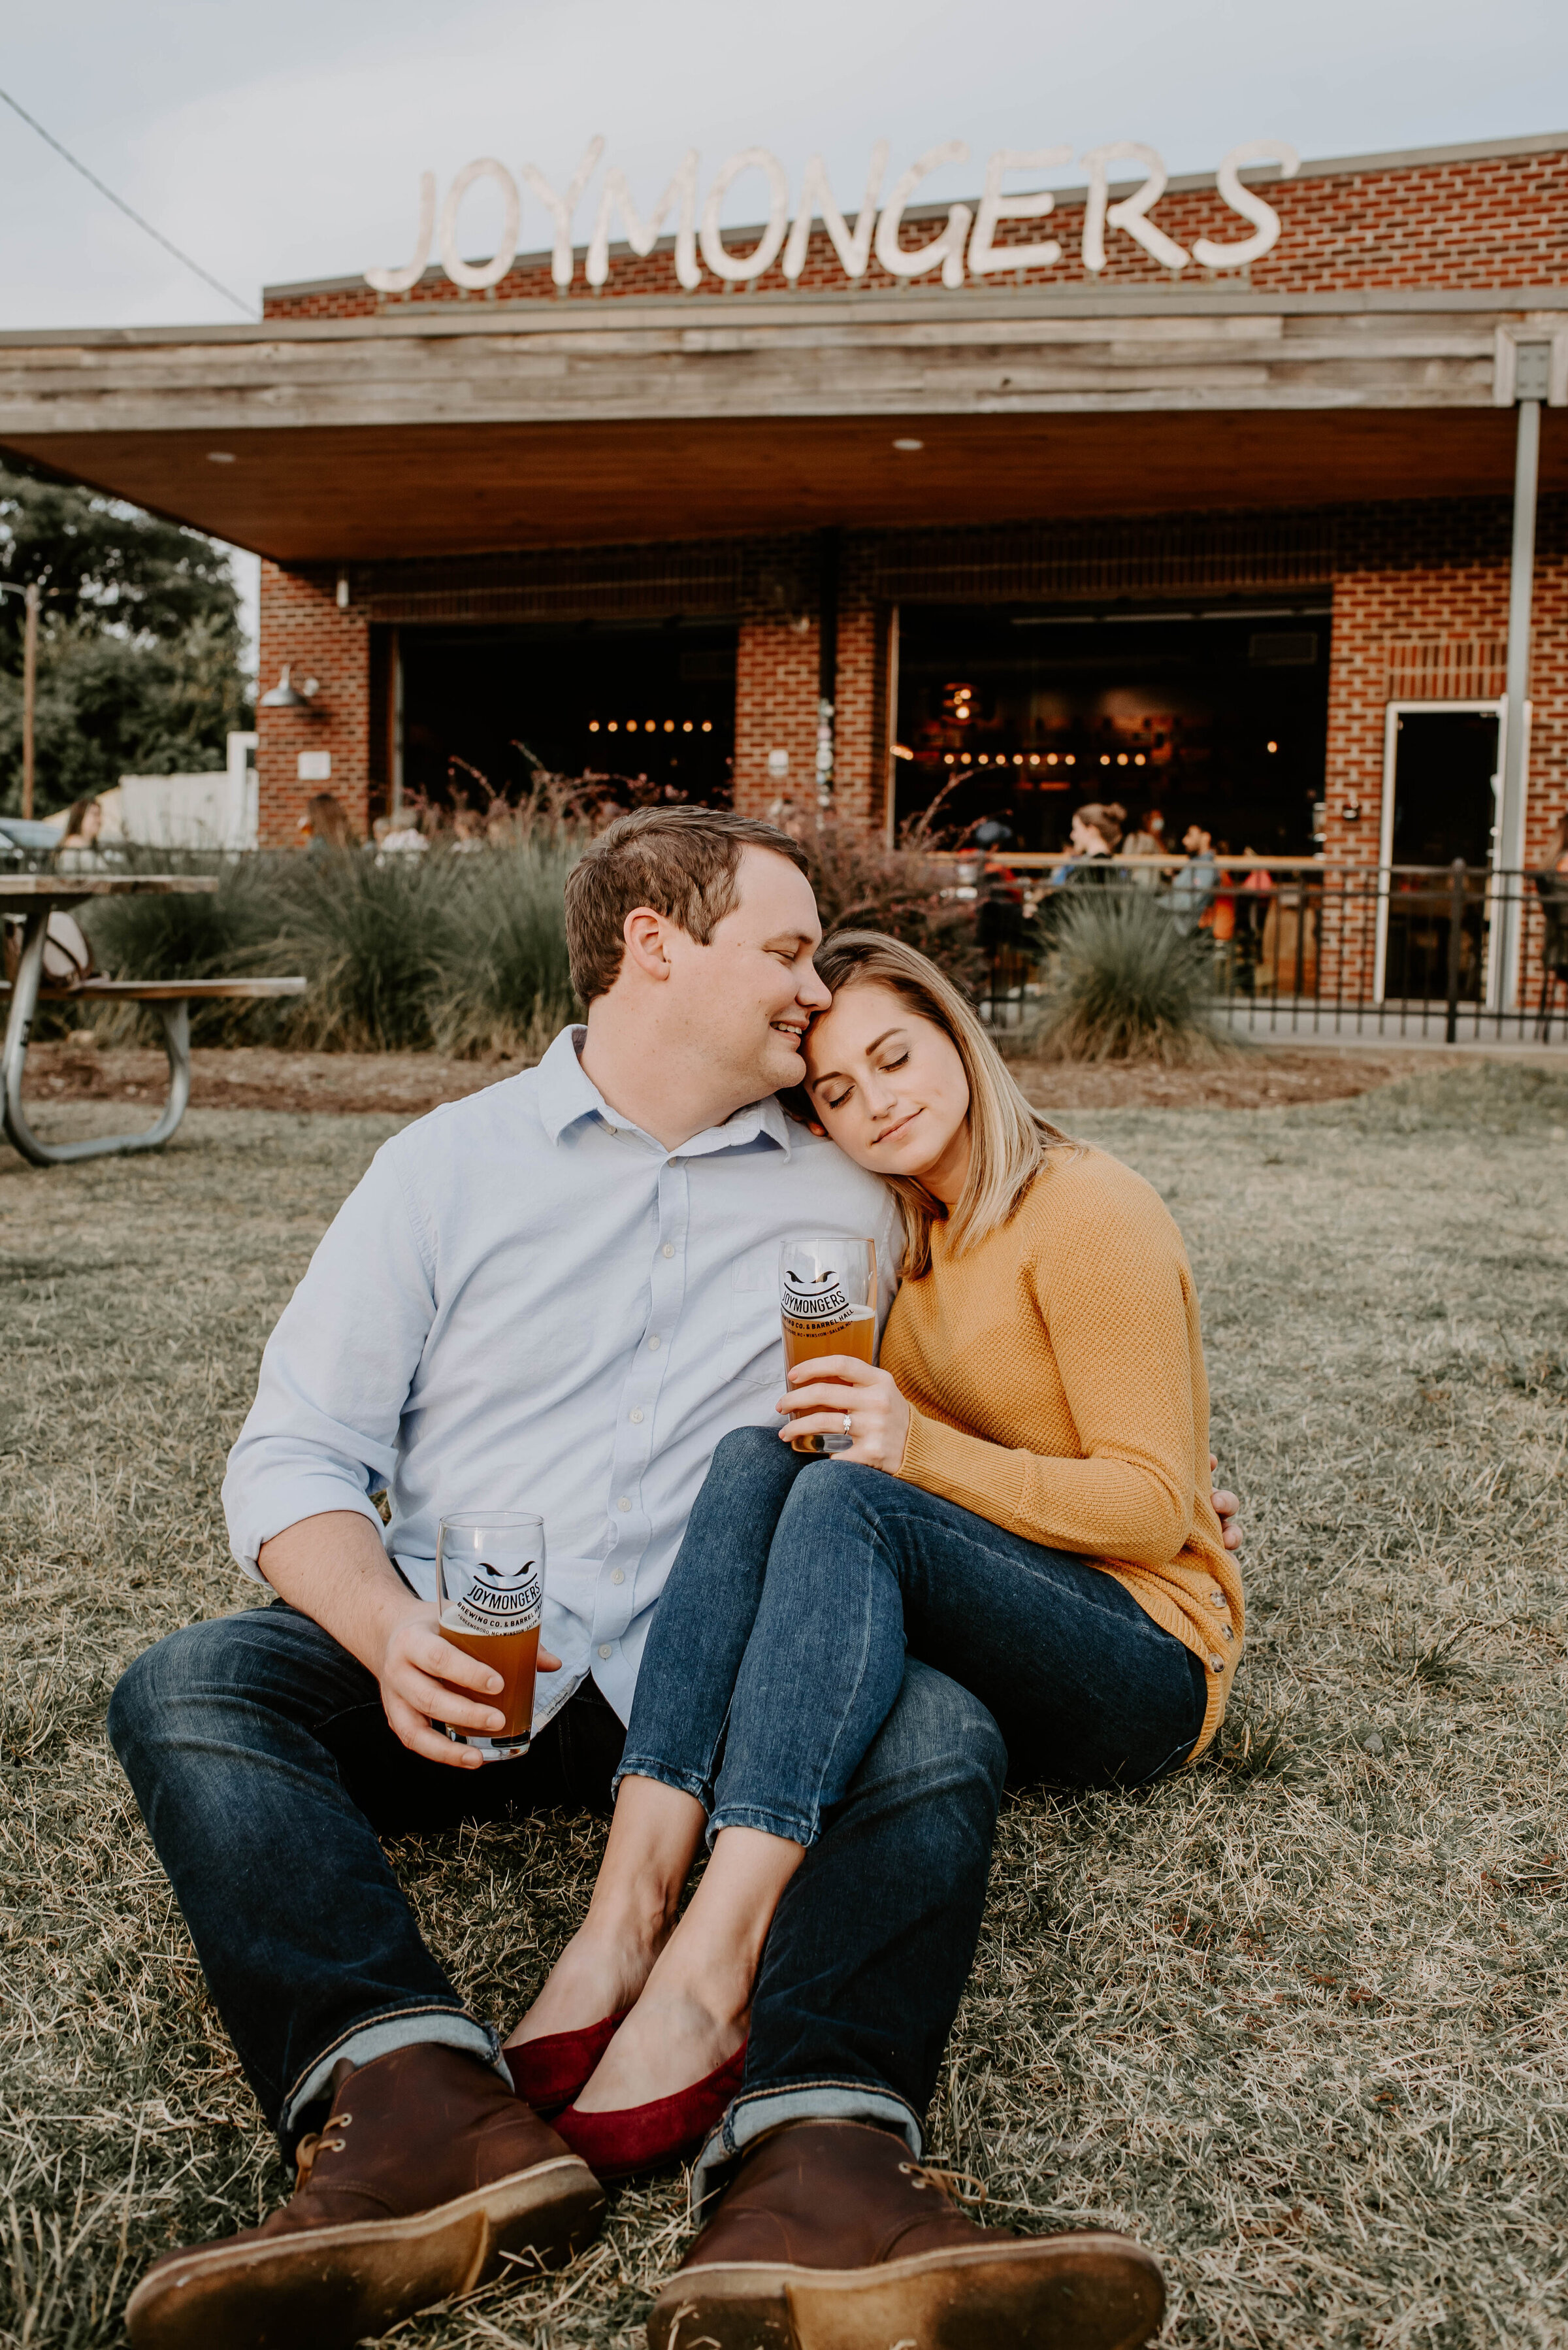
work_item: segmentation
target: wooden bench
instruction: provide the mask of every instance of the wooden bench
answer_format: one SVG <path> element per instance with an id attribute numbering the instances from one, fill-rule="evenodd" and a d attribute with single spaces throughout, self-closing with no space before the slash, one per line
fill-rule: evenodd
<path id="1" fill-rule="evenodd" d="M 25 959 L 15 987 L 0 984 L 0 1000 L 26 996 L 24 1019 L 15 1016 L 25 1006 L 11 1001 L 5 1053 L 5 1132 L 16 1149 L 36 1165 L 57 1165 L 104 1155 L 160 1148 L 176 1132 L 188 1105 L 191 1079 L 189 1012 L 191 1003 L 216 1001 L 257 1002 L 298 995 L 307 985 L 304 977 L 161 981 L 116 980 L 94 976 L 55 987 L 40 982 L 35 971 L 30 989 Z M 21 1082 L 36 1003 L 140 1003 L 155 1006 L 160 1013 L 170 1074 L 169 1092 L 161 1114 L 151 1128 L 135 1135 L 89 1139 L 64 1144 L 48 1144 L 33 1133 L 21 1106 Z"/>

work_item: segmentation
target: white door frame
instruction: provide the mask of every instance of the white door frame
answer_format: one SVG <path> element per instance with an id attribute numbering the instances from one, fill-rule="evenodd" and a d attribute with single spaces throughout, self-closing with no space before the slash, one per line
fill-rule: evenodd
<path id="1" fill-rule="evenodd" d="M 1389 918 L 1395 785 L 1399 721 L 1406 713 L 1489 713 L 1498 721 L 1497 764 L 1492 778 L 1493 816 L 1489 858 L 1495 848 L 1504 756 L 1507 717 L 1506 698 L 1439 700 L 1428 699 L 1389 701 L 1386 706 L 1385 737 L 1379 845 L 1374 985 L 1374 1002 L 1384 1003 Z M 1500 925 L 1490 922 L 1485 1008 L 1495 1008 L 1500 973 L 1495 967 L 1500 946 Z"/>

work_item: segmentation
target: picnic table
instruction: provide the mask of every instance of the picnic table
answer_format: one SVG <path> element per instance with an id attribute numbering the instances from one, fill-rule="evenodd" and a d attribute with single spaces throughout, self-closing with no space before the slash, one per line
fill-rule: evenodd
<path id="1" fill-rule="evenodd" d="M 215 878 L 144 874 L 86 875 L 32 873 L 0 876 L 0 916 L 23 917 L 23 940 L 15 982 L 0 991 L 10 998 L 3 1055 L 5 1135 L 20 1155 L 38 1166 L 57 1165 L 104 1155 L 160 1148 L 177 1131 L 188 1103 L 191 1079 L 189 1007 L 192 1001 L 269 999 L 303 993 L 304 977 L 156 981 L 118 980 L 93 975 L 56 985 L 45 980 L 44 962 L 49 916 L 100 897 L 141 895 L 206 894 L 217 889 Z M 170 1075 L 168 1097 L 155 1124 L 140 1133 L 50 1144 L 33 1133 L 23 1109 L 22 1083 L 35 1013 L 39 1001 L 143 1002 L 160 1012 Z"/>

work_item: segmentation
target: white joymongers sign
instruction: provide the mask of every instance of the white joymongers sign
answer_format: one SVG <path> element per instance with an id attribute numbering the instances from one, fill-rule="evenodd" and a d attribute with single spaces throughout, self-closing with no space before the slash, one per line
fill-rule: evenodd
<path id="1" fill-rule="evenodd" d="M 1050 189 L 1009 190 L 1008 180 L 1080 165 L 1088 181 L 1080 243 L 1081 267 L 1093 277 L 1107 266 L 1106 233 L 1124 234 L 1162 266 L 1180 274 L 1192 265 L 1219 273 L 1244 268 L 1272 250 L 1281 235 L 1278 213 L 1239 176 L 1245 166 L 1272 162 L 1284 180 L 1297 174 L 1300 158 L 1288 141 L 1261 137 L 1232 147 L 1217 170 L 1218 192 L 1251 232 L 1224 244 L 1202 237 L 1184 248 L 1149 217 L 1168 182 L 1162 159 L 1153 148 L 1135 140 L 1110 141 L 1075 157 L 1073 146 L 995 150 L 988 159 L 980 204 L 952 202 L 942 224 L 912 248 L 902 242 L 904 217 L 928 177 L 943 166 L 969 164 L 971 151 L 961 139 L 941 142 L 914 160 L 882 195 L 892 148 L 886 140 L 876 143 L 853 225 L 837 205 L 821 153 L 808 158 L 793 207 L 789 175 L 777 154 L 751 146 L 726 158 L 702 190 L 698 150 L 690 148 L 645 215 L 624 172 L 611 165 L 599 181 L 586 257 L 586 282 L 599 288 L 609 277 L 611 233 L 618 222 L 633 254 L 646 257 L 672 220 L 676 278 L 687 291 L 701 286 L 704 269 L 724 283 L 748 284 L 777 264 L 791 285 L 803 274 L 813 226 L 820 220 L 846 281 L 863 278 L 872 257 L 897 279 L 916 279 L 939 271 L 944 286 L 1023 268 L 1054 268 L 1065 257 L 1057 239 L 996 243 L 1002 221 L 1044 220 L 1055 206 Z M 403 267 L 366 270 L 366 283 L 381 294 L 406 293 L 421 280 L 435 251 L 447 278 L 467 291 L 493 288 L 512 268 L 520 245 L 524 189 L 548 220 L 554 284 L 569 288 L 576 272 L 576 224 L 603 158 L 606 140 L 594 137 L 566 187 L 558 189 L 530 161 L 516 175 L 496 157 L 477 157 L 457 172 L 438 210 L 436 174 L 421 173 L 415 251 Z M 487 261 L 465 261 L 458 244 L 464 199 L 482 182 L 493 182 L 501 201 L 500 237 Z M 726 196 L 751 175 L 766 187 L 766 221 L 753 248 L 737 254 L 726 244 L 719 217 Z M 1112 171 L 1117 165 L 1143 174 L 1131 192 L 1112 200 Z"/>

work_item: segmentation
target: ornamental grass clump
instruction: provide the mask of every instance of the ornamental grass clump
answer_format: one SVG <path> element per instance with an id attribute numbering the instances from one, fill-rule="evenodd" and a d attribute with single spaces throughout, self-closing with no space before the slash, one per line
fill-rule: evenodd
<path id="1" fill-rule="evenodd" d="M 1155 897 L 1142 890 L 1067 889 L 1052 901 L 1040 931 L 1043 955 L 1048 959 L 1040 1014 L 1018 1035 L 1014 1048 L 1043 1059 L 1094 1063 L 1143 1061 L 1179 1067 L 1217 1059 L 1239 1049 L 1235 1038 L 1220 1026 L 1211 1006 L 1219 974 L 1207 934 L 1185 930 Z"/>
<path id="2" fill-rule="evenodd" d="M 430 993 L 430 1021 L 434 1042 L 444 1052 L 463 1055 L 507 1053 L 534 1058 L 573 1015 L 576 1003 L 569 974 L 564 917 L 564 882 L 580 850 L 576 838 L 536 835 L 518 844 L 446 859 L 441 913 L 433 941 L 435 982 Z"/>
<path id="3" fill-rule="evenodd" d="M 439 942 L 450 917 L 444 858 L 431 855 L 376 858 L 360 849 L 327 849 L 279 858 L 274 862 L 279 923 L 269 951 L 274 971 L 303 972 L 309 983 L 288 1024 L 288 1042 L 325 1050 L 418 1050 L 431 1044 L 431 1001 L 440 975 Z"/>
<path id="4" fill-rule="evenodd" d="M 585 836 L 553 820 L 518 827 L 499 847 L 378 856 L 368 849 L 265 852 L 235 858 L 164 851 L 138 861 L 216 878 L 214 893 L 102 899 L 86 916 L 99 964 L 115 976 L 150 980 L 303 974 L 304 995 L 279 1003 L 196 1006 L 192 1029 L 197 1043 L 262 1042 L 316 1050 L 402 1051 L 438 1048 L 450 1054 L 536 1056 L 574 1012 L 565 939 L 564 883 Z M 90 1016 L 106 1035 L 121 1036 L 148 1023 L 134 1008 L 93 1011 L 69 1006 L 68 1024 Z"/>

